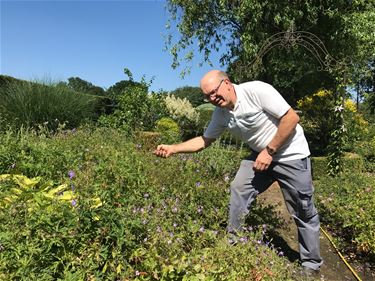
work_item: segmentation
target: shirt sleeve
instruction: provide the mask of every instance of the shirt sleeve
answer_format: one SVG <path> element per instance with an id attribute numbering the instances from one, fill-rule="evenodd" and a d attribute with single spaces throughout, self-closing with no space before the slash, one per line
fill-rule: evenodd
<path id="1" fill-rule="evenodd" d="M 276 89 L 272 85 L 262 82 L 258 81 L 256 88 L 256 95 L 260 103 L 261 108 L 265 111 L 277 118 L 280 119 L 291 107 Z"/>
<path id="2" fill-rule="evenodd" d="M 223 113 L 221 112 L 220 108 L 215 108 L 215 109 L 212 115 L 211 120 L 206 130 L 205 131 L 203 136 L 207 138 L 216 139 L 220 137 L 220 136 L 223 132 L 225 130 L 224 119 Z"/>

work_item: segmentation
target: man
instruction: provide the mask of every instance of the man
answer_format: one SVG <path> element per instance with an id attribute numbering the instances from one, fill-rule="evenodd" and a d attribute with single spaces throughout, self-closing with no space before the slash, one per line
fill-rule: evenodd
<path id="1" fill-rule="evenodd" d="M 250 206 L 258 194 L 264 191 L 275 181 L 279 183 L 288 209 L 294 219 L 298 229 L 299 248 L 301 263 L 306 273 L 318 272 L 322 263 L 322 259 L 320 255 L 319 229 L 320 225 L 318 214 L 313 202 L 313 189 L 309 156 L 310 152 L 302 127 L 298 123 L 300 118 L 278 92 L 271 85 L 258 81 L 249 82 L 237 85 L 232 83 L 225 72 L 213 70 L 203 76 L 200 86 L 206 98 L 216 107 L 210 123 L 203 136 L 199 136 L 179 144 L 168 145 L 160 144 L 154 152 L 157 156 L 168 157 L 176 153 L 197 152 L 207 147 L 227 129 L 248 144 L 254 153 L 247 159 L 243 160 L 231 186 L 228 229 L 232 234 L 239 231 Z"/>

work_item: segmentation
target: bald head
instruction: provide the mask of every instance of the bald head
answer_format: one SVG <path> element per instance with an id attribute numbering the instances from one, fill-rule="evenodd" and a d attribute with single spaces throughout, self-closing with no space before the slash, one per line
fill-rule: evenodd
<path id="1" fill-rule="evenodd" d="M 213 85 L 217 85 L 221 80 L 225 79 L 229 80 L 229 79 L 228 75 L 224 72 L 219 70 L 212 70 L 208 72 L 202 77 L 202 78 L 200 82 L 200 86 L 203 92 L 207 92 L 207 88 L 209 91 L 212 86 Z"/>

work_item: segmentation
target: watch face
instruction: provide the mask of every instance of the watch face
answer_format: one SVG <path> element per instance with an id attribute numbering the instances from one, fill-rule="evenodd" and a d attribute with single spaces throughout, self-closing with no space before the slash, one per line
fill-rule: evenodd
<path id="1" fill-rule="evenodd" d="M 269 155 L 273 156 L 274 155 L 276 151 L 268 146 L 266 148 Z"/>

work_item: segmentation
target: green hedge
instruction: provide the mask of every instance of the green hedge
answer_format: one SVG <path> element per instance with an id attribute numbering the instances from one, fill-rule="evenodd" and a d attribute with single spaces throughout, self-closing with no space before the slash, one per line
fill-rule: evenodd
<path id="1" fill-rule="evenodd" d="M 348 153 L 344 155 L 343 162 L 343 166 L 344 172 L 346 171 L 350 171 L 361 172 L 364 170 L 364 166 L 365 166 L 363 158 L 356 154 Z M 327 157 L 313 157 L 311 158 L 312 166 L 312 175 L 314 180 L 320 179 L 322 177 L 326 176 L 328 173 L 328 161 Z"/>

